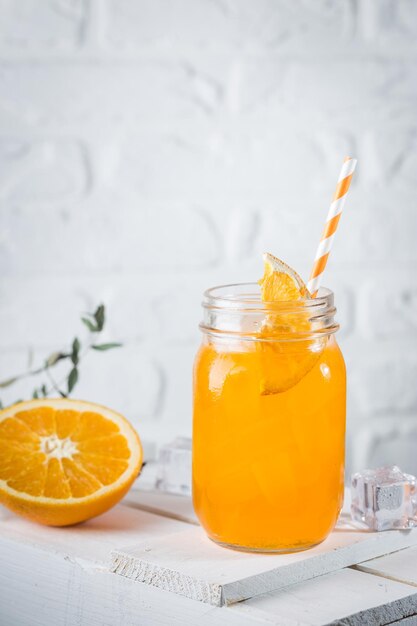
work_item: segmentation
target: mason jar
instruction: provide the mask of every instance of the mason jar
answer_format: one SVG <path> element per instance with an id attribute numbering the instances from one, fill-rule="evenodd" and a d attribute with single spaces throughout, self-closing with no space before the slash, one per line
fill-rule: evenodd
<path id="1" fill-rule="evenodd" d="M 215 287 L 205 292 L 203 301 L 202 342 L 195 359 L 194 372 L 193 445 L 193 502 L 196 513 L 209 538 L 224 546 L 251 551 L 274 552 L 292 552 L 312 547 L 325 539 L 335 525 L 343 502 L 346 386 L 345 364 L 335 338 L 338 325 L 334 319 L 335 312 L 333 292 L 322 287 L 315 299 L 286 302 L 266 303 L 261 300 L 259 286 L 250 283 Z"/>

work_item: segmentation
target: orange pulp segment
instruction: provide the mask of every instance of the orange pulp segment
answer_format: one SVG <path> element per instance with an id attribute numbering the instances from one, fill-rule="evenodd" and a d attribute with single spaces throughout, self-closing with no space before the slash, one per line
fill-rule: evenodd
<path id="1" fill-rule="evenodd" d="M 325 345 L 325 340 L 321 339 L 314 340 L 299 338 L 294 340 L 296 335 L 301 336 L 311 330 L 311 325 L 304 311 L 295 307 L 295 311 L 268 312 L 261 328 L 259 335 L 262 340 L 256 344 L 260 355 L 261 378 L 260 391 L 262 395 L 280 393 L 288 390 L 300 381 L 312 368 L 318 359 Z M 299 275 L 289 266 L 279 259 L 268 253 L 264 257 L 264 275 L 260 281 L 262 301 L 266 303 L 299 301 L 311 298 L 309 291 Z"/>
<path id="2" fill-rule="evenodd" d="M 0 501 L 17 513 L 44 524 L 63 526 L 83 521 L 104 512 L 121 499 L 139 473 L 142 463 L 142 448 L 138 435 L 126 419 L 110 409 L 88 402 L 65 399 L 43 399 L 19 403 L 0 412 Z"/>
<path id="3" fill-rule="evenodd" d="M 298 274 L 292 268 L 276 257 L 268 253 L 264 254 L 264 275 L 260 280 L 262 301 L 269 302 L 294 301 L 311 297 L 306 286 Z"/>

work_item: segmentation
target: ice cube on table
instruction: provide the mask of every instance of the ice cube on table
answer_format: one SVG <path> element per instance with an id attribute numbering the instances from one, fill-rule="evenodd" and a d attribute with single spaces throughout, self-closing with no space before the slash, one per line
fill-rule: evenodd
<path id="1" fill-rule="evenodd" d="M 417 525 L 417 484 L 416 477 L 403 473 L 398 466 L 387 466 L 371 470 L 367 469 L 352 476 L 352 495 L 351 514 L 354 521 L 363 523 L 369 528 L 376 531 L 410 528 Z"/>
<path id="2" fill-rule="evenodd" d="M 175 440 L 161 447 L 159 451 L 157 462 L 156 489 L 169 493 L 184 495 L 191 495 L 191 438 L 177 437 Z"/>

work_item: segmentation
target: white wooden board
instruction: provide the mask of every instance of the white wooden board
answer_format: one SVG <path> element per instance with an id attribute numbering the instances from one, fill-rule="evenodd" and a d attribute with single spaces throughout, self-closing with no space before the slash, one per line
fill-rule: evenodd
<path id="1" fill-rule="evenodd" d="M 199 526 L 199 522 L 193 508 L 191 497 L 187 496 L 167 493 L 155 489 L 157 471 L 157 467 L 156 463 L 146 463 L 140 475 L 129 492 L 125 497 L 123 502 L 135 508 Z"/>
<path id="2" fill-rule="evenodd" d="M 232 612 L 227 608 L 211 607 L 178 595 L 166 593 L 154 587 L 139 584 L 111 573 L 99 566 L 88 566 L 73 559 L 71 555 L 66 556 L 35 547 L 30 544 L 13 541 L 0 535 L 0 626 L 197 626 L 269 626 L 267 621 Z"/>
<path id="3" fill-rule="evenodd" d="M 405 617 L 417 614 L 417 589 L 411 586 L 367 574 L 348 568 L 338 572 L 313 579 L 294 586 L 237 604 L 232 607 L 243 616 L 251 615 L 260 619 L 269 620 L 271 624 L 284 624 L 288 626 L 328 626 L 337 624 L 345 626 L 381 626 L 392 623 Z"/>
<path id="4" fill-rule="evenodd" d="M 2 564 L 0 571 L 0 625 L 5 626 L 193 626 L 292 626 L 333 626 L 342 624 L 346 626 L 385 625 L 409 615 L 415 608 L 417 589 L 378 577 L 351 570 L 345 570 L 295 585 L 290 588 L 227 607 L 214 607 L 112 574 L 99 566 L 85 567 L 72 558 L 0 536 L 0 549 Z M 417 626 L 411 617 L 400 626 Z"/>
<path id="5" fill-rule="evenodd" d="M 252 554 L 228 550 L 212 543 L 201 528 L 190 528 L 183 532 L 162 539 L 145 541 L 137 546 L 114 551 L 112 555 L 112 571 L 126 577 L 217 606 L 233 603 L 313 578 L 376 557 L 417 544 L 417 529 L 404 531 L 392 531 L 381 533 L 371 533 L 352 529 L 336 530 L 320 545 L 308 551 L 281 555 Z"/>
<path id="6" fill-rule="evenodd" d="M 383 566 L 400 568 L 410 580 L 414 566 L 417 572 L 417 549 L 410 549 L 360 565 L 374 569 L 377 576 L 354 570 L 345 570 L 314 578 L 261 596 L 257 595 L 264 572 L 260 564 L 284 557 L 245 554 L 222 549 L 208 541 L 198 527 L 172 519 L 172 514 L 155 515 L 126 506 L 118 506 L 108 513 L 85 524 L 65 529 L 48 528 L 27 522 L 0 508 L 0 624 L 6 626 L 132 626 L 279 626 L 378 625 L 417 626 L 415 604 L 416 586 L 382 578 Z M 185 572 L 184 552 L 189 555 L 189 568 L 203 573 L 203 582 L 220 581 L 220 599 L 224 587 L 235 593 L 253 579 L 255 598 L 228 606 L 212 606 L 191 599 L 177 588 L 175 593 L 167 592 L 165 584 L 143 583 L 109 572 L 110 551 L 123 545 L 128 552 L 139 545 L 152 549 L 145 555 L 154 559 L 153 546 L 162 546 L 165 541 L 172 547 L 175 543 L 182 558 L 180 581 Z M 333 534 L 340 540 L 343 536 L 355 537 L 358 533 L 347 526 Z M 196 545 L 184 542 L 190 540 L 190 532 L 197 532 L 200 538 Z M 155 507 L 165 509 L 167 504 L 166 498 L 158 504 L 160 494 L 155 494 Z M 389 538 L 391 533 L 366 534 L 370 537 Z M 311 551 L 285 557 L 310 556 Z M 342 542 L 346 550 L 349 546 L 361 552 L 355 543 L 347 545 Z M 210 548 L 208 553 L 201 552 L 201 543 Z M 383 550 L 392 549 L 391 538 Z M 296 558 L 288 564 L 292 567 L 298 562 Z M 175 496 L 168 509 L 176 505 Z M 172 582 L 171 572 L 168 567 L 168 579 Z M 403 533 L 394 533 L 396 537 L 402 538 Z M 334 545 L 336 554 L 342 549 Z M 156 575 L 161 583 L 159 568 Z"/>
<path id="7" fill-rule="evenodd" d="M 111 552 L 116 546 L 137 545 L 143 538 L 156 540 L 184 530 L 188 525 L 162 516 L 158 516 L 122 505 L 118 505 L 110 511 L 85 523 L 65 528 L 56 528 L 44 526 L 27 521 L 0 507 L 0 536 L 10 538 L 22 543 L 27 543 L 33 546 L 37 546 L 50 552 L 61 554 L 75 560 L 103 564 L 108 566 Z"/>
<path id="8" fill-rule="evenodd" d="M 394 580 L 400 581 L 417 587 L 417 546 L 404 551 L 400 551 L 356 565 L 358 570 L 375 574 Z"/>
<path id="9" fill-rule="evenodd" d="M 137 490 L 133 490 L 124 498 L 124 503 L 130 506 L 138 509 L 178 520 L 195 525 L 199 525 L 199 522 L 195 514 L 192 503 L 191 498 L 184 496 L 151 491 Z"/>

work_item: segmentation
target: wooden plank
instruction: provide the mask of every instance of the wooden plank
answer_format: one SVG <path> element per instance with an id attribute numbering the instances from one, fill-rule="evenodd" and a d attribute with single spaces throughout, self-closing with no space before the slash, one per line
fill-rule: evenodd
<path id="1" fill-rule="evenodd" d="M 194 511 L 191 498 L 184 496 L 153 491 L 135 490 L 130 491 L 128 495 L 124 498 L 123 503 L 131 507 L 163 516 L 182 521 L 189 524 L 199 525 L 199 522 Z"/>
<path id="2" fill-rule="evenodd" d="M 417 626 L 417 615 L 414 615 L 391 623 L 386 626 Z"/>
<path id="3" fill-rule="evenodd" d="M 404 531 L 392 531 L 381 533 L 373 533 L 350 529 L 334 531 L 322 544 L 307 551 L 290 554 L 276 555 L 251 554 L 230 550 L 217 546 L 208 539 L 202 528 L 190 528 L 172 537 L 146 541 L 137 546 L 124 549 L 115 549 L 112 555 L 112 571 L 126 577 L 217 606 L 237 602 L 346 567 L 375 557 L 417 544 L 417 529 Z"/>
<path id="4" fill-rule="evenodd" d="M 83 525 L 65 529 L 48 528 L 29 523 L 4 510 L 0 513 L 0 551 L 2 563 L 0 570 L 0 623 L 15 626 L 64 626 L 87 623 L 91 626 L 126 626 L 147 625 L 191 626 L 197 623 L 201 626 L 265 626 L 273 624 L 289 626 L 304 624 L 299 618 L 297 622 L 290 621 L 290 616 L 262 604 L 260 596 L 257 603 L 250 601 L 227 607 L 213 607 L 206 604 L 110 573 L 107 568 L 109 549 L 120 541 L 137 543 L 138 538 L 145 536 L 149 542 L 156 542 L 169 533 L 173 540 L 181 539 L 190 530 L 200 530 L 173 520 L 119 506 L 110 512 Z M 386 580 L 385 604 L 395 602 L 394 608 L 389 607 L 388 617 L 391 623 L 401 614 L 393 610 L 403 607 L 404 616 L 409 610 L 408 595 L 398 596 L 398 584 Z M 314 580 L 322 584 L 317 597 L 336 596 L 335 586 L 328 587 L 328 580 L 326 576 Z M 301 583 L 277 594 L 305 593 L 297 590 L 308 583 Z M 252 556 L 225 550 L 210 543 L 221 555 Z M 370 594 L 362 583 L 359 593 L 367 598 Z M 381 578 L 355 572 L 359 575 L 382 582 Z M 343 590 L 338 592 L 338 600 L 343 604 L 345 596 Z M 267 560 L 274 557 L 258 555 Z M 203 570 L 207 564 L 202 562 L 200 566 Z M 385 623 L 361 621 L 356 623 Z M 336 611 L 336 598 L 332 604 Z M 269 604 L 271 598 L 264 596 Z M 378 614 L 370 613 L 370 618 Z M 411 622 L 406 626 L 416 626 Z M 417 593 L 413 587 L 411 593 Z"/>
<path id="5" fill-rule="evenodd" d="M 243 616 L 250 615 L 267 620 L 272 624 L 280 624 L 303 626 L 335 626 L 336 624 L 346 626 L 361 626 L 368 625 L 381 626 L 391 624 L 410 616 L 417 614 L 417 588 L 364 573 L 348 568 L 340 571 L 307 581 L 283 590 L 248 600 L 231 607 Z"/>
<path id="6" fill-rule="evenodd" d="M 54 552 L 66 555 L 72 559 L 82 559 L 96 563 L 108 564 L 111 552 L 116 546 L 131 545 L 136 545 L 145 538 L 149 540 L 157 540 L 182 531 L 189 527 L 184 523 L 121 505 L 117 505 L 110 511 L 83 524 L 65 528 L 58 528 L 48 527 L 33 523 L 17 516 L 1 507 L 0 526 L 0 535 Z"/>
<path id="7" fill-rule="evenodd" d="M 100 566 L 88 566 L 63 555 L 6 538 L 0 534 L 1 567 L 0 572 L 0 626 L 196 626 L 269 626 L 262 616 L 243 616 L 227 608 L 209 607 L 201 603 L 145 585 L 140 584 L 106 571 Z"/>
<path id="8" fill-rule="evenodd" d="M 359 571 L 367 572 L 412 585 L 417 586 L 417 547 L 413 547 L 406 550 L 397 552 L 358 564 L 356 567 Z"/>
<path id="9" fill-rule="evenodd" d="M 198 520 L 194 512 L 191 498 L 187 496 L 166 493 L 155 489 L 157 470 L 157 463 L 148 461 L 142 470 L 140 475 L 122 502 L 128 506 L 195 525 L 199 524 Z"/>
<path id="10" fill-rule="evenodd" d="M 89 567 L 64 555 L 0 536 L 0 550 L 3 565 L 0 569 L 0 624 L 17 626 L 67 626 L 87 624 L 92 626 L 196 626 L 277 626 L 303 626 L 340 624 L 342 618 L 344 626 L 357 626 L 365 624 L 385 624 L 411 613 L 415 609 L 417 589 L 352 570 L 345 570 L 296 585 L 290 588 L 228 607 L 214 607 L 109 573 L 101 566 L 93 565 Z M 415 626 L 412 621 L 402 626 Z"/>

